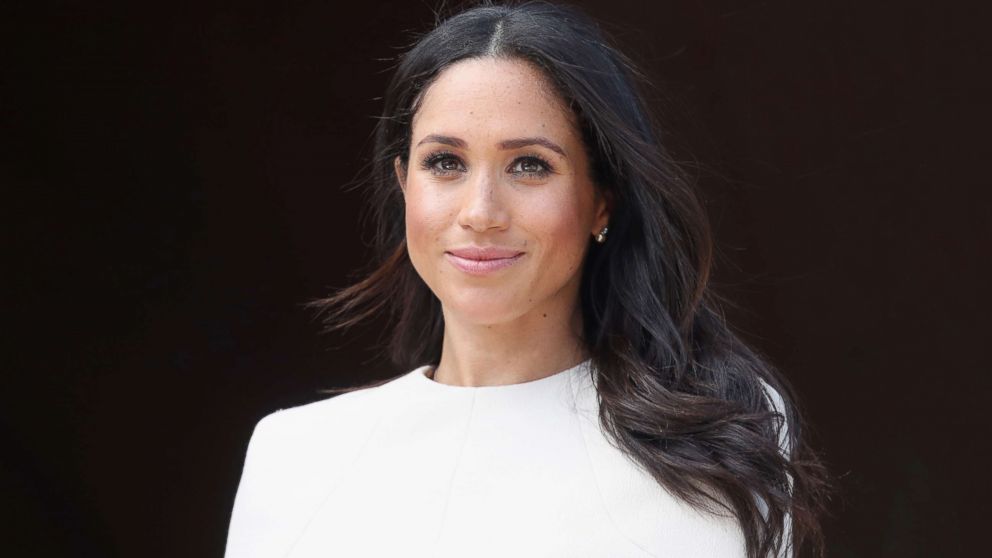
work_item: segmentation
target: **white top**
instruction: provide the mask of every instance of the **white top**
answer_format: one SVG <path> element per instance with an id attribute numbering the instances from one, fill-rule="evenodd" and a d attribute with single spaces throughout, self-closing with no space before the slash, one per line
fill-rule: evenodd
<path id="1" fill-rule="evenodd" d="M 623 453 L 609 444 L 599 425 L 597 399 L 588 361 L 535 381 L 506 385 L 471 387 L 442 384 L 426 376 L 433 368 L 427 364 L 383 384 L 267 415 L 258 423 L 250 442 L 228 534 L 226 558 L 495 557 L 642 558 L 745 557 L 743 536 L 735 519 L 704 514 L 677 500 Z"/>

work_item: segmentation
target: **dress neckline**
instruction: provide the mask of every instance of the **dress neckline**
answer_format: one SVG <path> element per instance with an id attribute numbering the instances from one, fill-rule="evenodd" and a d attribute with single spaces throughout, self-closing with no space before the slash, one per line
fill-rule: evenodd
<path id="1" fill-rule="evenodd" d="M 441 383 L 428 376 L 433 374 L 434 365 L 430 364 L 419 367 L 411 372 L 414 380 L 425 389 L 429 389 L 438 392 L 474 394 L 491 394 L 530 391 L 540 389 L 547 386 L 559 384 L 587 370 L 591 364 L 591 357 L 571 367 L 534 380 L 509 384 L 505 384 L 481 386 L 464 386 Z"/>

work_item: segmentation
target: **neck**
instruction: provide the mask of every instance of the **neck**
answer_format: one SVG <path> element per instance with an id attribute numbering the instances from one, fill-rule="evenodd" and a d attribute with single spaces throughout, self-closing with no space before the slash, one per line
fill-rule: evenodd
<path id="1" fill-rule="evenodd" d="M 538 308 L 510 322 L 491 324 L 473 323 L 444 311 L 445 323 L 441 359 L 433 374 L 434 381 L 459 386 L 486 386 L 514 384 L 536 380 L 575 366 L 589 357 L 581 340 L 582 322 L 581 309 L 576 305 L 560 309 Z"/>

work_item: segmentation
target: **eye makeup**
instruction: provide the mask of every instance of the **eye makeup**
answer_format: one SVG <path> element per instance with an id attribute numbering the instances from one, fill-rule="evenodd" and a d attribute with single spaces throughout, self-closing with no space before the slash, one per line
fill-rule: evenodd
<path id="1" fill-rule="evenodd" d="M 446 176 L 458 170 L 456 169 L 442 169 L 437 166 L 437 163 L 453 161 L 460 165 L 460 161 L 454 153 L 444 150 L 430 152 L 422 158 L 421 165 L 422 170 L 430 171 L 433 174 L 440 176 Z"/>
<path id="2" fill-rule="evenodd" d="M 431 173 L 436 176 L 449 176 L 464 170 L 464 166 L 458 156 L 449 150 L 439 150 L 430 152 L 422 158 L 420 168 Z M 509 167 L 509 172 L 523 178 L 534 179 L 544 179 L 555 171 L 554 167 L 543 157 L 535 153 L 529 153 L 516 158 Z M 538 166 L 539 170 L 522 170 L 522 164 L 529 166 Z M 458 168 L 452 168 L 447 164 L 451 162 L 457 164 Z M 521 170 L 513 170 L 520 166 Z"/>

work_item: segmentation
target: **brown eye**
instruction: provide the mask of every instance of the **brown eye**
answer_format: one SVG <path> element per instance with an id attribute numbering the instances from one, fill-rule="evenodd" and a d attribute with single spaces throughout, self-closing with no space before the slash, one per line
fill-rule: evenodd
<path id="1" fill-rule="evenodd" d="M 541 165 L 537 162 L 533 160 L 524 160 L 521 164 L 521 171 L 528 173 L 533 173 L 538 172 L 542 170 Z"/>
<path id="2" fill-rule="evenodd" d="M 548 175 L 552 170 L 551 165 L 541 158 L 534 156 L 527 156 L 516 160 L 512 168 L 515 173 L 528 177 L 537 178 L 542 178 Z"/>
<path id="3" fill-rule="evenodd" d="M 435 152 L 427 155 L 422 161 L 421 168 L 434 174 L 440 176 L 446 176 L 461 171 L 461 161 L 455 156 L 448 152 Z"/>

